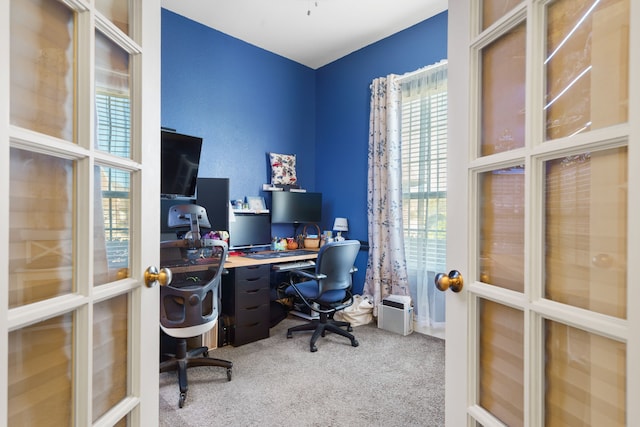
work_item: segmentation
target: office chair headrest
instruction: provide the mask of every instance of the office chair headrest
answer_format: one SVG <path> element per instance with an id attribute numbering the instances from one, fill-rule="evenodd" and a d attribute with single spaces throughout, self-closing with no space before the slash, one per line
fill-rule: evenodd
<path id="1" fill-rule="evenodd" d="M 211 227 L 206 210 L 204 207 L 194 204 L 184 204 L 182 205 L 175 205 L 170 207 L 168 215 L 168 227 L 172 228 L 185 227 L 189 227 L 194 232 L 194 225 L 198 229 L 201 227 L 207 228 Z"/>

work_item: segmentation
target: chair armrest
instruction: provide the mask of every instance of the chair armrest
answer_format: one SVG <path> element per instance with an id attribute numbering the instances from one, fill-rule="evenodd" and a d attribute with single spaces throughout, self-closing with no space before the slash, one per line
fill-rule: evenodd
<path id="1" fill-rule="evenodd" d="M 290 273 L 305 277 L 314 280 L 318 280 L 326 278 L 327 276 L 323 274 L 318 274 L 303 270 L 289 270 Z"/>
<path id="2" fill-rule="evenodd" d="M 180 240 L 168 240 L 160 242 L 160 249 L 175 248 L 180 248 L 197 249 L 205 247 L 209 247 L 213 246 L 212 239 L 200 239 L 194 240 L 182 239 Z"/>
<path id="3" fill-rule="evenodd" d="M 315 280 L 318 280 L 323 279 L 327 277 L 326 275 L 320 273 L 310 272 L 307 270 L 290 270 L 289 272 L 294 274 Z M 358 267 L 352 266 L 349 273 L 353 273 L 358 271 Z"/>
<path id="4" fill-rule="evenodd" d="M 188 247 L 187 242 L 183 240 L 170 240 L 166 241 L 161 241 L 160 243 L 160 247 L 161 249 L 170 248 L 184 248 Z"/>

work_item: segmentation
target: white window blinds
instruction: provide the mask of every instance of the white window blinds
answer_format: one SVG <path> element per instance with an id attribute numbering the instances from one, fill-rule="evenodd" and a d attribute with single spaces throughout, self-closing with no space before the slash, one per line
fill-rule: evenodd
<path id="1" fill-rule="evenodd" d="M 447 68 L 446 63 L 440 63 L 407 77 L 401 78 L 402 98 L 402 116 L 401 129 L 403 212 L 403 221 L 407 266 L 409 270 L 444 271 L 446 259 L 446 208 L 447 116 Z"/>

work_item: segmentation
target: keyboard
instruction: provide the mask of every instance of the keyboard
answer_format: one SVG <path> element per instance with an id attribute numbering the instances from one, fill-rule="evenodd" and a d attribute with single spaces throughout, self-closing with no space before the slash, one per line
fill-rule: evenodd
<path id="1" fill-rule="evenodd" d="M 271 267 L 275 270 L 284 271 L 300 269 L 306 269 L 310 268 L 315 267 L 315 261 L 311 260 L 305 260 L 301 261 L 297 261 L 285 263 L 281 263 L 275 264 Z"/>
<path id="2" fill-rule="evenodd" d="M 317 253 L 317 251 L 306 250 L 302 249 L 296 249 L 298 250 L 275 251 L 260 252 L 254 253 L 248 253 L 244 255 L 248 258 L 255 259 L 284 258 L 294 256 L 306 255 L 314 253 Z"/>

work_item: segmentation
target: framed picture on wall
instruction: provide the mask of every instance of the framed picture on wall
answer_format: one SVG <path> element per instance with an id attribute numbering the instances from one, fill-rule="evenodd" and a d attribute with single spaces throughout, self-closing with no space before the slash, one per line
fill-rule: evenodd
<path id="1" fill-rule="evenodd" d="M 247 202 L 249 210 L 262 211 L 266 209 L 265 201 L 263 197 L 255 196 L 247 196 Z"/>

